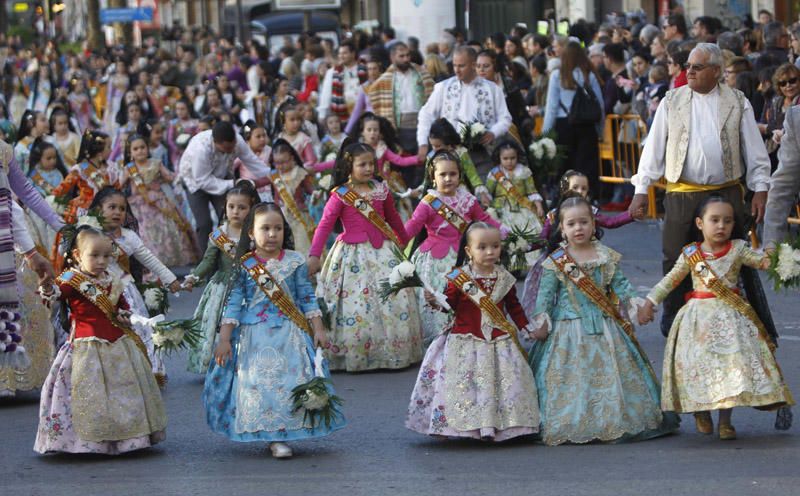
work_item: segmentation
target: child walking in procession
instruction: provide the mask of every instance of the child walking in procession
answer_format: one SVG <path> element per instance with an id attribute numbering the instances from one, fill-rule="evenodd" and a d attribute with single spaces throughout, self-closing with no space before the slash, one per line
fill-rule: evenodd
<path id="1" fill-rule="evenodd" d="M 315 347 L 323 347 L 327 341 L 319 307 L 313 293 L 304 256 L 292 250 L 292 232 L 278 205 L 262 203 L 253 207 L 246 220 L 239 245 L 240 266 L 224 311 L 213 363 L 207 373 L 203 394 L 207 423 L 213 431 L 239 442 L 269 441 L 272 455 L 277 458 L 292 457 L 292 450 L 285 442 L 325 436 L 345 426 L 342 415 L 334 415 L 330 421 L 311 425 L 303 410 L 293 408 L 292 389 L 312 380 L 317 372 L 329 379 L 327 368 L 320 364 L 315 373 Z M 335 393 L 329 384 L 324 392 L 330 397 Z"/>
<path id="2" fill-rule="evenodd" d="M 464 175 L 463 182 L 469 185 L 471 189 L 479 199 L 483 208 L 488 208 L 491 204 L 491 197 L 472 160 L 467 149 L 463 146 L 459 134 L 450 122 L 444 118 L 440 118 L 432 123 L 428 139 L 430 147 L 429 159 L 437 152 L 441 150 L 453 152 L 459 159 Z"/>
<path id="3" fill-rule="evenodd" d="M 543 265 L 543 272 L 532 325 L 537 342 L 531 352 L 530 360 L 538 388 L 543 440 L 548 445 L 651 438 L 678 428 L 678 419 L 672 414 L 662 414 L 658 381 L 646 356 L 638 345 L 631 324 L 619 311 L 618 306 L 608 295 L 609 288 L 633 314 L 644 303 L 620 270 L 620 255 L 596 240 L 591 204 L 580 196 L 566 199 L 559 207 L 559 228 L 565 242 L 551 247 L 551 253 Z"/>
<path id="4" fill-rule="evenodd" d="M 143 296 L 136 283 L 143 283 L 142 267 L 147 270 L 162 284 L 175 294 L 180 290 L 180 283 L 177 278 L 147 247 L 133 228 L 136 224 L 136 220 L 131 213 L 126 198 L 119 190 L 108 187 L 97 194 L 89 210 L 98 212 L 102 219 L 102 228 L 114 241 L 115 250 L 109 271 L 123 282 L 123 293 L 134 314 L 148 316 L 149 312 Z M 166 372 L 165 365 L 153 342 L 153 326 L 134 323 L 133 328 L 146 347 L 149 359 L 157 378 L 162 386 L 166 384 Z"/>
<path id="5" fill-rule="evenodd" d="M 70 116 L 68 112 L 61 108 L 57 108 L 52 113 L 49 119 L 51 134 L 47 139 L 56 146 L 64 164 L 68 167 L 71 167 L 77 163 L 77 157 L 80 150 L 81 137 L 72 128 L 70 121 Z"/>
<path id="6" fill-rule="evenodd" d="M 52 200 L 52 194 L 68 173 L 60 159 L 56 147 L 42 138 L 38 138 L 31 147 L 30 158 L 31 169 L 28 176 L 36 189 L 45 199 L 49 198 L 49 202 L 56 212 L 62 207 Z M 42 219 L 36 215 L 29 215 L 28 217 L 33 236 L 38 248 L 45 251 L 42 252 L 47 254 L 55 242 L 56 232 Z"/>
<path id="7" fill-rule="evenodd" d="M 376 369 L 400 369 L 418 363 L 422 357 L 421 328 L 413 289 L 404 289 L 383 303 L 380 296 L 379 278 L 383 274 L 387 275 L 398 262 L 397 252 L 408 243 L 408 237 L 394 204 L 390 189 L 380 176 L 375 175 L 375 153 L 368 144 L 354 143 L 343 148 L 336 165 L 334 187 L 314 235 L 308 261 L 309 271 L 312 275 L 320 271 L 320 258 L 327 240 L 337 221 L 341 221 L 343 229 L 326 258 L 317 288 L 317 297 L 323 299 L 329 313 L 330 345 L 328 351 L 332 370 L 362 371 Z"/>
<path id="8" fill-rule="evenodd" d="M 543 199 L 536 189 L 530 169 L 520 163 L 520 151 L 518 145 L 507 139 L 496 146 L 493 156 L 494 162 L 498 164 L 488 173 L 486 186 L 493 199 L 492 206 L 496 213 L 498 220 L 508 227 L 539 234 L 542 230 L 543 204 Z M 536 261 L 537 255 L 536 250 L 526 254 L 527 267 L 514 267 L 513 270 L 525 270 Z"/>
<path id="9" fill-rule="evenodd" d="M 190 223 L 183 215 L 177 204 L 167 196 L 162 187 L 170 185 L 175 177 L 163 163 L 150 157 L 147 136 L 133 133 L 126 142 L 124 155 L 125 167 L 121 182 L 123 186 L 130 182 L 131 187 L 130 204 L 133 216 L 139 220 L 139 232 L 144 243 L 162 263 L 171 267 L 195 264 L 199 257 L 199 250 L 195 232 Z"/>
<path id="10" fill-rule="evenodd" d="M 425 230 L 425 238 L 414 253 L 411 260 L 415 265 L 419 277 L 428 283 L 436 291 L 444 291 L 447 281 L 442 275 L 450 272 L 455 266 L 459 242 L 468 225 L 474 221 L 482 221 L 497 228 L 501 226 L 482 209 L 476 197 L 470 193 L 462 184 L 464 177 L 459 158 L 451 151 L 439 151 L 432 157 L 426 170 L 426 179 L 424 184 L 430 187 L 405 226 L 408 237 L 421 236 L 421 230 Z M 449 315 L 427 305 L 423 291 L 419 290 L 417 296 L 424 342 L 424 346 L 428 346 L 432 340 L 447 328 Z"/>
<path id="11" fill-rule="evenodd" d="M 270 165 L 272 150 L 268 143 L 268 138 L 266 130 L 264 126 L 257 124 L 254 120 L 249 120 L 243 125 L 241 133 L 242 137 L 246 141 L 253 152 L 266 166 Z M 234 160 L 234 170 L 238 173 L 241 178 L 250 180 L 254 182 L 260 179 L 247 168 L 243 164 L 239 158 Z M 273 202 L 272 189 L 270 184 L 266 184 L 257 188 L 261 202 Z"/>
<path id="12" fill-rule="evenodd" d="M 406 425 L 410 429 L 424 434 L 501 441 L 538 432 L 540 423 L 536 385 L 517 335 L 519 331 L 529 332 L 529 322 L 516 297 L 516 278 L 498 263 L 502 250 L 500 229 L 483 222 L 474 222 L 464 233 L 457 262 L 459 266 L 446 275 L 447 286 L 444 294 L 454 314 L 454 321 L 431 345 L 425 355 L 410 402 Z M 439 306 L 431 293 L 425 295 L 431 306 Z"/>
<path id="13" fill-rule="evenodd" d="M 686 296 L 688 301 L 677 314 L 668 335 L 663 367 L 662 408 L 666 411 L 694 414 L 697 431 L 703 434 L 711 434 L 715 431 L 710 411 L 719 410 L 718 434 L 721 440 L 734 440 L 737 435 L 731 420 L 733 408 L 748 406 L 766 410 L 774 410 L 794 403 L 774 356 L 775 347 L 761 321 L 753 309 L 739 293 L 738 282 L 742 265 L 758 269 L 769 268 L 769 257 L 751 250 L 742 239 L 730 239 L 735 229 L 733 204 L 719 196 L 711 196 L 700 205 L 695 220 L 702 241 L 686 245 L 674 268 L 650 291 L 639 320 L 643 323 L 653 320 L 654 309 L 690 273 L 694 290 Z"/>
<path id="14" fill-rule="evenodd" d="M 275 141 L 270 160 L 274 171 L 270 177 L 273 191 L 272 195 L 276 202 L 281 208 L 294 234 L 295 250 L 306 255 L 310 248 L 316 225 L 309 213 L 309 201 L 316 188 L 314 176 L 302 167 L 301 157 L 288 141 L 279 138 Z"/>
<path id="15" fill-rule="evenodd" d="M 51 301 L 59 300 L 67 304 L 71 325 L 69 340 L 60 349 L 42 389 L 39 424 L 34 449 L 40 453 L 54 452 L 118 454 L 148 447 L 165 439 L 166 417 L 164 405 L 143 344 L 130 327 L 130 310 L 123 293 L 124 282 L 108 271 L 113 255 L 113 243 L 107 235 L 89 226 L 80 226 L 69 241 L 65 239 L 67 268 L 58 278 L 55 287 L 41 289 Z"/>
<path id="16" fill-rule="evenodd" d="M 288 142 L 302 159 L 303 163 L 308 166 L 317 163 L 317 156 L 311 138 L 302 130 L 303 120 L 301 109 L 292 101 L 282 105 L 278 115 L 278 121 L 281 130 L 277 136 L 273 136 L 276 141 L 281 138 Z"/>
<path id="17" fill-rule="evenodd" d="M 189 350 L 187 369 L 191 372 L 205 374 L 210 364 L 223 311 L 232 285 L 235 280 L 236 273 L 235 266 L 238 262 L 236 252 L 244 222 L 252 207 L 259 202 L 259 196 L 249 180 L 241 180 L 227 192 L 224 223 L 210 234 L 210 242 L 200 263 L 185 279 L 183 286 L 189 291 L 201 281 L 208 279 L 208 283 L 204 289 L 193 318 L 187 322 L 176 322 L 180 325 L 199 326 L 203 337 L 196 347 Z"/>

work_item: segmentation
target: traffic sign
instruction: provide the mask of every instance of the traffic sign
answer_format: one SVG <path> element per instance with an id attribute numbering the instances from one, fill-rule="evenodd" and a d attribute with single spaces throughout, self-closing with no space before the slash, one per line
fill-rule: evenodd
<path id="1" fill-rule="evenodd" d="M 124 23 L 128 23 L 138 21 L 146 21 L 151 22 L 153 19 L 153 9 L 149 7 L 141 7 L 137 8 L 116 8 L 100 9 L 100 20 L 102 24 L 108 24 L 117 22 Z"/>

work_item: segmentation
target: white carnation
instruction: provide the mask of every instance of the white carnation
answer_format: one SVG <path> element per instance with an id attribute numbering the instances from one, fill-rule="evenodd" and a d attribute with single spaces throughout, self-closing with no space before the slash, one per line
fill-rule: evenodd
<path id="1" fill-rule="evenodd" d="M 102 231 L 102 227 L 97 217 L 85 215 L 78 217 L 77 222 L 77 227 L 85 226 L 89 226 L 95 229 Z"/>
<path id="2" fill-rule="evenodd" d="M 543 138 L 541 141 L 542 144 L 546 153 L 545 154 L 548 159 L 552 159 L 556 156 L 557 148 L 555 142 L 549 138 Z"/>
<path id="3" fill-rule="evenodd" d="M 412 277 L 415 272 L 415 268 L 414 264 L 408 261 L 402 261 L 397 267 L 398 272 L 403 279 L 407 279 Z"/>
<path id="4" fill-rule="evenodd" d="M 521 238 L 519 238 L 512 244 L 512 248 L 514 252 L 526 251 L 529 247 L 529 245 L 525 239 Z"/>
<path id="5" fill-rule="evenodd" d="M 150 288 L 145 291 L 143 295 L 146 306 L 148 310 L 157 310 L 160 306 L 162 298 L 161 291 L 155 288 Z"/>
<path id="6" fill-rule="evenodd" d="M 323 189 L 327 190 L 331 189 L 332 185 L 332 181 L 333 179 L 331 174 L 330 174 L 323 176 L 319 181 L 319 186 Z"/>
<path id="7" fill-rule="evenodd" d="M 403 278 L 402 277 L 399 272 L 398 267 L 394 267 L 396 268 L 393 268 L 389 276 L 389 283 L 391 286 L 395 286 L 401 282 Z"/>
<path id="8" fill-rule="evenodd" d="M 324 161 L 328 162 L 336 160 L 337 156 L 337 153 L 335 152 L 330 152 L 332 153 L 328 153 L 324 158 Z"/>
<path id="9" fill-rule="evenodd" d="M 161 348 L 168 340 L 167 336 L 160 332 L 155 332 L 152 336 L 152 340 L 155 347 Z"/>
<path id="10" fill-rule="evenodd" d="M 325 407 L 328 403 L 329 399 L 328 394 L 324 393 L 323 394 L 319 394 L 311 390 L 306 390 L 304 399 L 303 403 L 303 407 L 307 410 L 319 410 Z"/>
<path id="11" fill-rule="evenodd" d="M 796 255 L 800 260 L 800 253 L 794 253 L 796 252 L 800 252 L 800 250 L 793 250 L 790 245 L 783 243 L 779 247 L 777 264 L 775 270 L 782 281 L 786 281 L 800 275 L 800 263 L 794 259 Z"/>
<path id="12" fill-rule="evenodd" d="M 479 122 L 476 122 L 471 125 L 472 130 L 472 134 L 473 136 L 477 136 L 482 134 L 486 132 L 486 128 L 483 124 Z"/>
<path id="13" fill-rule="evenodd" d="M 179 345 L 183 340 L 185 332 L 183 328 L 179 327 L 175 327 L 168 334 L 167 338 L 171 343 L 175 345 Z"/>
<path id="14" fill-rule="evenodd" d="M 177 145 L 183 147 L 187 145 L 192 136 L 190 134 L 186 133 L 182 133 L 177 137 L 175 141 Z"/>
<path id="15" fill-rule="evenodd" d="M 539 142 L 534 142 L 531 146 L 530 148 L 536 160 L 540 160 L 543 156 L 544 150 L 543 145 Z"/>

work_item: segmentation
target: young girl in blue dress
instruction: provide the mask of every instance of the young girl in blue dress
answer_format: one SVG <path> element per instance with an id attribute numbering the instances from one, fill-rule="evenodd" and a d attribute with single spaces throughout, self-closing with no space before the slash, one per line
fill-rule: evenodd
<path id="1" fill-rule="evenodd" d="M 292 233 L 279 207 L 272 203 L 260 203 L 251 210 L 243 228 L 239 248 L 241 266 L 224 311 L 213 362 L 207 373 L 203 395 L 207 421 L 212 430 L 238 442 L 269 441 L 272 455 L 277 458 L 291 457 L 292 451 L 285 442 L 324 436 L 345 426 L 344 418 L 337 416 L 331 423 L 311 427 L 304 418 L 304 412 L 294 410 L 291 395 L 294 388 L 311 380 L 315 375 L 315 346 L 321 347 L 328 343 L 320 312 L 309 278 L 304 256 L 292 250 Z M 323 366 L 323 376 L 329 377 L 327 366 Z"/>

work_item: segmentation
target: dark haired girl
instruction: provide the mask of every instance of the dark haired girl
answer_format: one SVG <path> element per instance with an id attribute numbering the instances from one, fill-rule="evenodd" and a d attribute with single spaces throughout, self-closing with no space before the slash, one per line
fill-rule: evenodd
<path id="1" fill-rule="evenodd" d="M 30 148 L 35 139 L 46 135 L 49 131 L 49 124 L 44 113 L 36 111 L 26 110 L 23 114 L 16 135 L 18 141 L 14 147 L 14 155 L 18 165 L 27 174 L 29 170 L 30 166 L 29 162 Z"/>
<path id="2" fill-rule="evenodd" d="M 460 161 L 461 167 L 464 173 L 463 182 L 469 186 L 476 196 L 480 198 L 481 204 L 485 209 L 490 206 L 491 198 L 466 148 L 462 146 L 460 137 L 457 131 L 447 119 L 441 118 L 432 123 L 428 139 L 430 146 L 430 150 L 428 154 L 428 161 L 437 152 L 441 150 L 449 151 L 455 153 L 458 157 Z"/>

